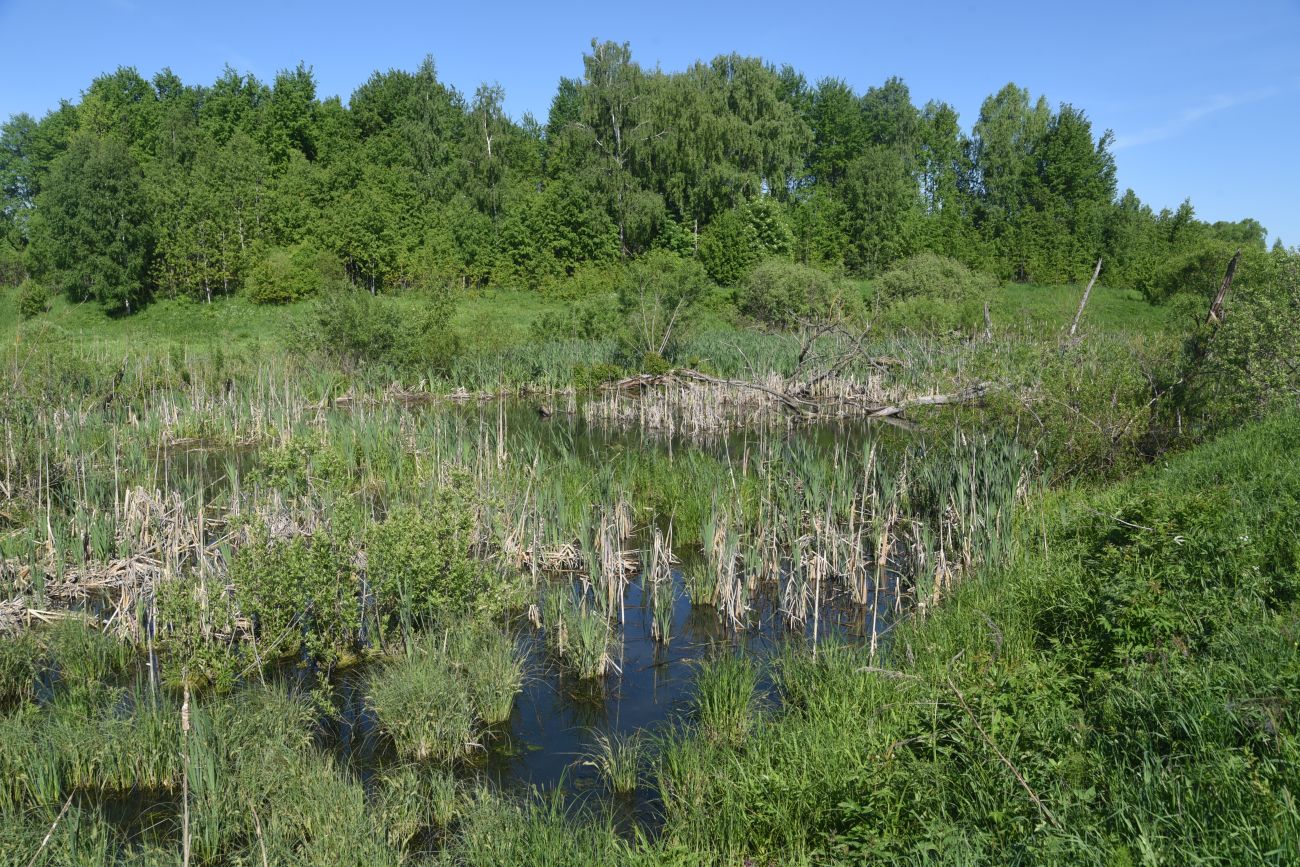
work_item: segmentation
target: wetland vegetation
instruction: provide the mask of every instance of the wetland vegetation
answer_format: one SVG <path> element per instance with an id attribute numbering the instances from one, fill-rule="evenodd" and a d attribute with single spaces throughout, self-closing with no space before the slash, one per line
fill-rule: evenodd
<path id="1" fill-rule="evenodd" d="M 941 104 L 915 108 L 898 80 L 863 94 L 735 56 L 673 74 L 641 70 L 622 46 L 595 43 L 582 80 L 562 82 L 548 125 L 506 119 L 490 87 L 466 100 L 424 68 L 377 75 L 344 105 L 316 98 L 308 70 L 284 73 L 271 88 L 232 72 L 210 89 L 118 71 L 46 118 L 5 124 L 0 376 L 0 863 L 290 864 L 1293 863 L 1300 858 L 1300 416 L 1299 261 L 1294 250 L 1268 250 L 1254 221 L 1210 225 L 1116 195 L 1108 143 L 1070 106 L 1054 111 L 1013 86 L 992 98 L 969 136 Z M 608 107 L 632 130 L 709 117 L 769 147 L 764 157 L 714 153 L 680 135 L 631 136 L 621 153 L 601 145 Z M 77 193 L 135 201 L 141 234 L 103 232 Z"/>

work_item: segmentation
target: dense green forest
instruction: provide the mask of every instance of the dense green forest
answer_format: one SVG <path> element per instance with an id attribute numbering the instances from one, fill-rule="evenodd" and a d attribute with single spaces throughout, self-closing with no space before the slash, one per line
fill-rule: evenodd
<path id="1" fill-rule="evenodd" d="M 23 113 L 6 120 L 0 139 L 0 266 L 8 283 L 32 275 L 31 293 L 58 292 L 123 312 L 159 297 L 212 298 L 240 292 L 259 302 L 289 302 L 345 279 L 376 294 L 420 286 L 550 287 L 576 274 L 655 253 L 698 259 L 716 284 L 732 285 L 770 256 L 867 278 L 916 253 L 934 252 L 1004 279 L 1056 284 L 1084 278 L 1102 256 L 1107 282 L 1162 296 L 1207 255 L 1216 270 L 1236 246 L 1262 251 L 1266 230 L 1253 220 L 1209 225 L 1196 220 L 1191 204 L 1156 212 L 1130 191 L 1117 191 L 1110 133 L 1095 131 L 1085 112 L 1010 84 L 988 98 L 968 129 L 945 102 L 915 106 L 904 81 L 894 77 L 861 93 L 835 77 L 810 84 L 798 71 L 732 53 L 671 73 L 638 65 L 627 44 L 593 41 L 580 78 L 560 80 L 547 119 L 507 117 L 500 85 L 482 85 L 470 96 L 439 80 L 431 58 L 414 71 L 377 72 L 347 99 L 320 98 L 309 66 L 282 71 L 269 84 L 230 68 L 212 85 L 187 85 L 167 69 L 148 79 L 127 67 L 93 80 L 77 102 L 65 101 L 39 121 Z"/>

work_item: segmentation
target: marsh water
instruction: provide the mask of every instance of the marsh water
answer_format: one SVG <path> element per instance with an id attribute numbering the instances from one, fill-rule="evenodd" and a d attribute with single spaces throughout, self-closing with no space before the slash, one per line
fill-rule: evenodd
<path id="1" fill-rule="evenodd" d="M 726 624 L 713 607 L 692 605 L 684 586 L 684 573 L 700 553 L 680 545 L 674 569 L 670 641 L 663 643 L 652 638 L 652 610 L 640 575 L 629 575 L 622 612 L 613 640 L 614 671 L 599 679 L 579 679 L 555 658 L 540 631 L 520 612 L 510 626 L 527 660 L 525 681 L 508 722 L 491 728 L 476 754 L 457 772 L 509 790 L 564 788 L 576 805 L 591 797 L 606 799 L 621 824 L 653 832 L 656 822 L 655 791 L 645 782 L 631 795 L 610 795 L 596 769 L 586 762 L 600 736 L 655 733 L 686 722 L 698 663 L 717 654 L 742 654 L 762 660 L 789 647 L 832 638 L 855 643 L 887 630 L 896 609 L 892 587 L 881 587 L 870 606 L 856 605 L 832 588 L 819 598 L 814 616 L 794 628 L 780 611 L 775 589 L 760 587 L 750 601 L 751 611 L 742 630 Z M 861 421 L 739 430 L 708 437 L 667 436 L 588 424 L 577 411 L 539 412 L 536 402 L 516 400 L 407 408 L 415 425 L 432 413 L 444 413 L 458 424 L 502 437 L 493 448 L 554 448 L 598 466 L 628 452 L 652 450 L 675 457 L 697 449 L 738 465 L 756 458 L 760 445 L 783 439 L 816 449 L 903 448 L 913 436 L 904 429 Z M 367 663 L 328 675 L 333 711 L 319 715 L 317 742 L 364 782 L 399 760 L 379 730 L 367 700 Z M 222 493 L 231 473 L 256 467 L 257 450 L 205 448 L 200 444 L 172 449 L 160 460 L 158 483 L 165 489 L 177 487 L 207 502 Z M 283 665 L 270 676 L 287 681 L 292 689 L 305 691 L 318 687 L 320 674 L 305 662 Z M 780 700 L 771 682 L 760 682 L 760 702 L 774 707 Z M 634 549 L 648 548 L 647 528 L 641 527 L 628 544 Z M 573 578 L 548 578 L 561 589 Z M 130 809 L 122 808 L 124 820 L 135 821 Z"/>

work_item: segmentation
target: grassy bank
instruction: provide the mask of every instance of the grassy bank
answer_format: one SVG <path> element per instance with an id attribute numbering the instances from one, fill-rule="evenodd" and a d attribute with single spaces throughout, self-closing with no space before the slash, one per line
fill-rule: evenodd
<path id="1" fill-rule="evenodd" d="M 189 351 L 206 353 L 219 345 L 228 350 L 284 351 L 295 326 L 306 322 L 313 316 L 314 301 L 277 305 L 258 305 L 238 295 L 206 303 L 191 299 L 163 299 L 148 305 L 132 316 L 110 316 L 95 304 L 75 304 L 60 296 L 52 299 L 49 312 L 36 321 L 56 327 L 60 338 L 90 347 L 136 352 L 153 346 L 164 351 L 173 343 L 183 344 Z M 451 324 L 471 352 L 536 343 L 535 325 L 547 314 L 561 313 L 573 304 L 572 298 L 511 289 L 487 289 L 466 293 L 459 301 Z M 1075 285 L 1005 284 L 989 305 L 995 328 L 1028 330 L 1041 337 L 1069 327 L 1083 289 Z M 1154 332 L 1166 327 L 1166 309 L 1149 305 L 1136 290 L 1098 285 L 1089 303 L 1086 322 L 1092 329 L 1104 332 Z M 0 288 L 0 339 L 10 342 L 23 323 L 17 309 L 17 287 Z M 728 315 L 706 315 L 705 330 L 734 330 Z M 415 303 L 398 295 L 396 303 Z M 862 290 L 870 297 L 869 285 Z"/>
<path id="2" fill-rule="evenodd" d="M 775 671 L 785 708 L 755 725 L 742 746 L 718 742 L 702 732 L 670 742 L 662 762 L 667 817 L 664 850 L 701 863 L 874 860 L 909 863 L 1288 864 L 1300 857 L 1300 662 L 1297 560 L 1300 550 L 1300 419 L 1287 415 L 1234 433 L 1111 488 L 1047 494 L 1023 515 L 1012 565 L 963 586 L 937 614 L 898 630 L 890 641 L 888 671 L 872 670 L 861 652 L 848 649 L 786 659 Z"/>

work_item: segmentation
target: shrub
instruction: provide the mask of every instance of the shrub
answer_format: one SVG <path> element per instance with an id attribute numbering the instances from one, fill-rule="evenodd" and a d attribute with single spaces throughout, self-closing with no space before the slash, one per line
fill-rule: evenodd
<path id="1" fill-rule="evenodd" d="M 629 267 L 618 291 L 619 308 L 624 318 L 623 348 L 626 355 L 632 358 L 642 358 L 652 353 L 670 359 L 688 328 L 697 303 L 708 287 L 708 277 L 699 263 L 662 251 L 653 251 Z"/>
<path id="2" fill-rule="evenodd" d="M 252 526 L 249 542 L 238 549 L 231 564 L 230 579 L 239 609 L 256 623 L 259 656 L 267 659 L 304 652 L 328 665 L 353 643 L 360 625 L 361 589 L 351 562 L 350 545 L 337 543 L 323 530 L 310 537 L 277 540 L 263 523 Z"/>
<path id="3" fill-rule="evenodd" d="M 596 388 L 604 384 L 618 379 L 624 375 L 624 369 L 614 364 L 607 362 L 597 362 L 588 364 L 581 363 L 574 366 L 573 375 L 574 387 L 581 390 L 587 390 Z"/>
<path id="4" fill-rule="evenodd" d="M 246 281 L 246 293 L 251 300 L 259 304 L 282 304 L 300 300 L 316 295 L 324 288 L 341 284 L 345 278 L 344 270 L 336 256 L 304 243 L 286 248 L 273 248 L 252 266 Z"/>
<path id="5" fill-rule="evenodd" d="M 1142 280 L 1139 287 L 1148 300 L 1153 303 L 1164 303 L 1177 296 L 1187 294 L 1203 299 L 1203 307 L 1208 309 L 1208 302 L 1216 293 L 1225 274 L 1225 270 L 1237 247 L 1232 244 L 1215 240 L 1205 240 L 1196 246 L 1181 252 L 1155 268 L 1150 276 Z M 1234 295 L 1250 291 L 1267 282 L 1271 273 L 1270 257 L 1262 248 L 1244 247 L 1233 285 Z"/>
<path id="6" fill-rule="evenodd" d="M 1260 417 L 1276 409 L 1296 405 L 1300 397 L 1300 373 L 1295 360 L 1300 357 L 1300 331 L 1295 327 L 1300 314 L 1300 256 L 1280 252 L 1254 262 L 1243 262 L 1238 271 L 1246 285 L 1235 285 L 1225 304 L 1226 317 L 1217 329 L 1198 332 L 1187 347 L 1189 363 L 1198 365 L 1190 369 L 1184 379 L 1189 385 L 1181 411 L 1197 417 L 1210 428 L 1230 425 L 1245 417 Z M 1205 302 L 1198 316 L 1205 317 Z"/>
<path id="7" fill-rule="evenodd" d="M 0 237 L 0 287 L 21 285 L 27 278 L 27 272 L 22 254 L 6 241 Z"/>
<path id="8" fill-rule="evenodd" d="M 412 621 L 451 611 L 463 611 L 479 603 L 488 586 L 483 565 L 471 556 L 474 531 L 474 519 L 466 484 L 458 482 L 437 489 L 431 501 L 420 508 L 398 507 L 382 522 L 372 525 L 365 534 L 368 574 L 382 626 Z"/>
<path id="9" fill-rule="evenodd" d="M 567 339 L 578 340 L 593 340 L 605 338 L 617 332 L 620 324 L 618 308 L 611 294 L 583 298 L 571 302 L 560 311 L 548 311 L 532 323 L 531 330 L 535 340 L 541 341 Z"/>
<path id="10" fill-rule="evenodd" d="M 448 370 L 460 347 L 458 338 L 449 328 L 453 307 L 449 293 L 427 293 L 404 303 L 393 298 L 373 296 L 363 291 L 341 287 L 326 294 L 319 302 L 313 339 L 326 353 L 350 364 L 387 363 L 401 369 L 431 370 L 440 374 Z"/>
<path id="11" fill-rule="evenodd" d="M 818 269 L 777 259 L 770 259 L 756 266 L 736 294 L 737 305 L 742 312 L 767 325 L 778 327 L 791 327 L 803 319 L 836 320 L 851 317 L 861 311 L 861 301 L 850 286 L 832 275 Z"/>
<path id="12" fill-rule="evenodd" d="M 929 330 L 969 330 L 978 326 L 982 316 L 982 305 L 996 287 L 996 281 L 991 277 L 971 270 L 958 261 L 930 253 L 923 253 L 909 259 L 876 280 L 874 300 L 877 308 L 893 324 Z"/>
<path id="13" fill-rule="evenodd" d="M 25 279 L 20 286 L 17 298 L 17 306 L 19 314 L 25 319 L 31 319 L 48 311 L 50 298 L 49 293 L 44 286 L 30 279 Z"/>

